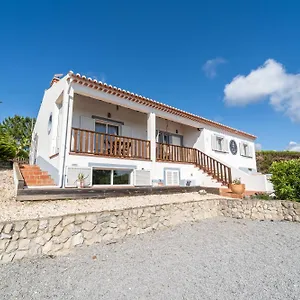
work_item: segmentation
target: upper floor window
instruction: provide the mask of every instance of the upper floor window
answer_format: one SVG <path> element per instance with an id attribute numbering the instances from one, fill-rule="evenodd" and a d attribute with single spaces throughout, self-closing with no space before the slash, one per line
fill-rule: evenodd
<path id="1" fill-rule="evenodd" d="M 105 123 L 96 122 L 95 127 L 95 131 L 99 133 L 109 134 L 114 135 L 119 135 L 119 126 L 109 124 Z"/>
<path id="2" fill-rule="evenodd" d="M 225 137 L 214 135 L 212 135 L 212 150 L 222 152 L 228 152 L 228 141 Z"/>
<path id="3" fill-rule="evenodd" d="M 252 154 L 252 150 L 251 145 L 247 144 L 249 143 L 241 142 L 240 145 L 240 152 L 241 156 L 250 157 L 254 156 Z"/>
<path id="4" fill-rule="evenodd" d="M 182 146 L 183 144 L 183 136 L 177 134 L 173 134 L 168 132 L 158 131 L 157 134 L 157 140 L 159 143 L 172 144 L 170 145 Z"/>

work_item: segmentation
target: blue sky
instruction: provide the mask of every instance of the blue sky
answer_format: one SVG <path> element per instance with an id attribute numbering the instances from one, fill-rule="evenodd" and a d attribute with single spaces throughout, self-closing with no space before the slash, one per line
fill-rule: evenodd
<path id="1" fill-rule="evenodd" d="M 0 121 L 6 117 L 16 114 L 36 116 L 44 92 L 55 73 L 66 73 L 70 70 L 81 73 L 134 92 L 256 135 L 263 149 L 285 149 L 291 141 L 299 142 L 300 99 L 297 87 L 300 70 L 299 12 L 300 3 L 293 1 L 183 1 L 58 1 L 6 1 L 1 4 L 0 19 L 0 101 Z M 248 76 L 251 71 L 260 67 L 262 71 Z M 239 75 L 245 76 L 238 81 L 233 79 Z"/>

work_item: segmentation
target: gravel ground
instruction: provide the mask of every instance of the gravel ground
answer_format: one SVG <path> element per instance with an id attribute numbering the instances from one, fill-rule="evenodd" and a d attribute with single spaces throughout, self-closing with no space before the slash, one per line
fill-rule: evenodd
<path id="1" fill-rule="evenodd" d="M 225 198 L 217 195 L 200 195 L 196 193 L 177 194 L 167 195 L 152 195 L 146 196 L 124 197 L 115 198 L 97 199 L 69 200 L 43 201 L 31 201 L 24 202 L 16 201 L 15 196 L 12 170 L 0 170 L 0 221 L 35 219 L 53 216 L 59 216 L 67 214 L 71 214 L 93 212 L 98 212 L 106 210 L 124 209 L 134 207 L 139 207 L 166 203 L 196 201 L 211 199 Z"/>
<path id="2" fill-rule="evenodd" d="M 300 224 L 284 222 L 265 222 L 217 218 L 205 220 L 194 224 L 185 224 L 172 229 L 128 238 L 121 242 L 106 245 L 102 244 L 80 248 L 76 252 L 64 257 L 38 259 L 31 261 L 27 260 L 1 266 L 0 279 L 0 299 L 90 299 L 165 299 L 169 300 L 186 299 L 299 299 L 300 291 Z"/>

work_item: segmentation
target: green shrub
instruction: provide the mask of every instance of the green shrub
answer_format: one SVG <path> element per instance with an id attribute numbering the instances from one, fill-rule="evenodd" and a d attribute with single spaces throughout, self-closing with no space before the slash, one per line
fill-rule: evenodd
<path id="1" fill-rule="evenodd" d="M 277 200 L 278 199 L 287 200 L 300 200 L 300 159 L 293 160 L 283 161 L 278 162 L 274 162 L 271 166 L 270 171 L 272 174 L 271 181 L 273 184 Z"/>

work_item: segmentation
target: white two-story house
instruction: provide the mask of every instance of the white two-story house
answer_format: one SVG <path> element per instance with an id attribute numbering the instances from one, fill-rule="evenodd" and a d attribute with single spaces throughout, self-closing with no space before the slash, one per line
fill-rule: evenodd
<path id="1" fill-rule="evenodd" d="M 72 72 L 62 78 L 54 77 L 49 88 L 45 92 L 37 118 L 33 134 L 30 161 L 49 173 L 57 187 L 74 187 L 79 174 L 84 174 L 86 186 L 101 187 L 126 185 L 133 186 L 181 185 L 217 187 L 231 183 L 233 179 L 240 178 L 248 190 L 266 191 L 266 177 L 256 173 L 255 136 L 153 100 Z"/>

